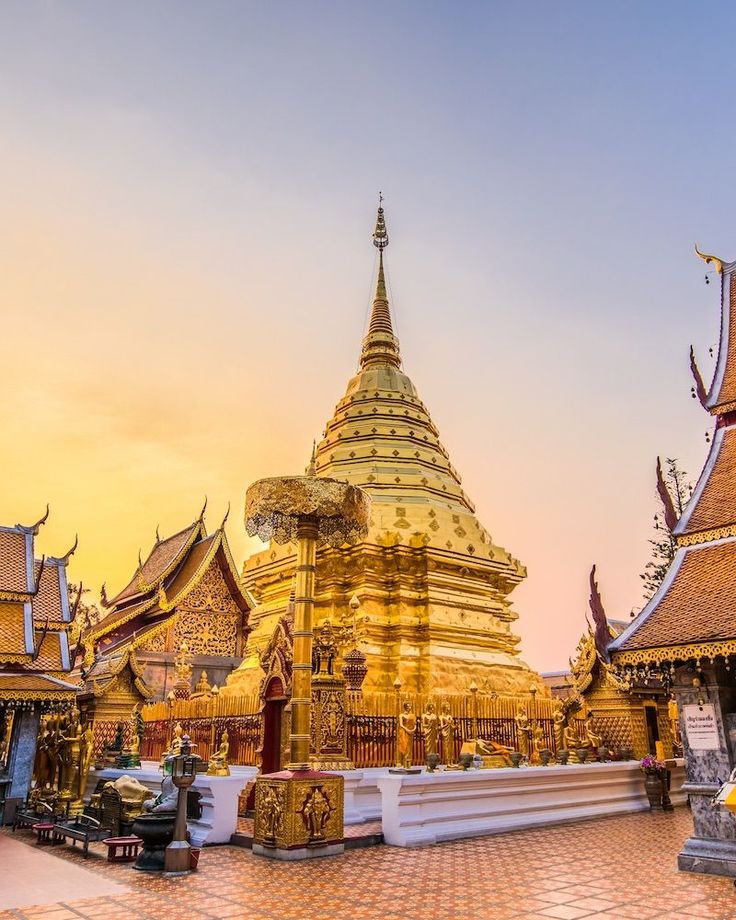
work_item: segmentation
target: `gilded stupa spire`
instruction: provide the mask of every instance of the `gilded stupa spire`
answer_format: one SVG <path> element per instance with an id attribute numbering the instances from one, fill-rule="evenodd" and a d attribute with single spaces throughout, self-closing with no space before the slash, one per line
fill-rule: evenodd
<path id="1" fill-rule="evenodd" d="M 386 364 L 399 367 L 401 363 L 398 340 L 394 334 L 386 288 L 383 259 L 383 251 L 388 246 L 389 240 L 382 203 L 382 196 L 379 196 L 379 204 L 375 229 L 373 235 L 373 244 L 379 249 L 379 267 L 377 284 L 368 331 L 364 339 L 360 361 L 361 367 L 379 364 Z"/>

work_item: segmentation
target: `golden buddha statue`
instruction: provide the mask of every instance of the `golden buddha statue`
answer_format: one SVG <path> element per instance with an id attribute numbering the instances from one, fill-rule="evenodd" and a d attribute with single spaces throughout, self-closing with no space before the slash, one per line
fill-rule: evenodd
<path id="1" fill-rule="evenodd" d="M 410 769 L 412 765 L 413 745 L 413 740 L 417 722 L 416 715 L 412 712 L 410 701 L 406 700 L 403 704 L 402 710 L 399 717 L 398 758 L 397 767 L 406 769 Z"/>
<path id="2" fill-rule="evenodd" d="M 178 756 L 181 752 L 183 731 L 181 724 L 177 722 L 174 728 L 172 740 L 171 744 L 168 750 L 163 751 L 160 764 L 162 766 L 168 757 Z"/>
<path id="3" fill-rule="evenodd" d="M 52 733 L 49 727 L 49 720 L 45 718 L 38 740 L 34 767 L 35 789 L 42 790 L 53 785 L 53 781 L 55 770 L 55 766 L 52 762 L 51 748 L 52 744 Z"/>
<path id="4" fill-rule="evenodd" d="M 519 752 L 528 759 L 532 753 L 532 749 L 533 729 L 524 704 L 520 704 L 516 713 L 515 719 L 517 730 L 517 739 Z"/>
<path id="5" fill-rule="evenodd" d="M 595 732 L 593 725 L 593 713 L 589 712 L 585 720 L 585 745 L 595 749 L 603 746 L 603 739 L 601 735 Z"/>
<path id="6" fill-rule="evenodd" d="M 455 733 L 454 718 L 451 712 L 450 702 L 446 700 L 442 703 L 441 712 L 439 718 L 439 736 L 441 747 L 441 761 L 447 764 L 453 762 L 455 758 L 454 749 L 454 741 Z"/>
<path id="7" fill-rule="evenodd" d="M 579 758 L 577 753 L 577 749 L 584 746 L 572 725 L 567 725 L 564 729 L 563 735 L 564 741 L 564 745 L 563 749 L 569 751 L 569 763 L 580 763 Z"/>
<path id="8" fill-rule="evenodd" d="M 421 729 L 425 750 L 425 756 L 438 753 L 438 717 L 435 711 L 435 706 L 430 700 L 426 705 L 425 710 L 421 718 Z"/>
<path id="9" fill-rule="evenodd" d="M 564 732 L 567 720 L 564 709 L 564 703 L 559 699 L 555 699 L 553 705 L 553 734 L 557 753 L 565 748 Z"/>
<path id="10" fill-rule="evenodd" d="M 209 757 L 209 766 L 207 772 L 207 776 L 229 776 L 230 772 L 227 760 L 229 749 L 229 738 L 228 731 L 224 730 L 222 734 L 219 748 Z"/>
<path id="11" fill-rule="evenodd" d="M 60 799 L 65 800 L 78 800 L 80 796 L 79 784 L 80 776 L 82 732 L 77 712 L 73 711 L 70 716 L 67 730 L 68 734 L 61 734 L 61 766 Z"/>
<path id="12" fill-rule="evenodd" d="M 82 733 L 82 759 L 80 772 L 81 780 L 81 786 L 86 786 L 86 781 L 91 767 L 94 750 L 94 734 L 91 722 L 87 722 Z"/>

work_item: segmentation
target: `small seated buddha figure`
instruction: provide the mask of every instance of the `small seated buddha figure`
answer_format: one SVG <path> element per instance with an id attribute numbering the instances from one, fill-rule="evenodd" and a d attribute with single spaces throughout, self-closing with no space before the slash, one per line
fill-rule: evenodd
<path id="1" fill-rule="evenodd" d="M 162 768 L 167 758 L 179 755 L 181 751 L 183 731 L 181 724 L 178 721 L 175 726 L 171 745 L 168 750 L 165 749 L 162 754 L 160 765 Z"/>
<path id="2" fill-rule="evenodd" d="M 207 771 L 207 775 L 212 776 L 230 776 L 229 766 L 227 760 L 229 749 L 229 736 L 227 730 L 224 730 L 222 734 L 219 748 L 209 757 L 209 766 Z"/>
<path id="3" fill-rule="evenodd" d="M 567 725 L 564 729 L 563 733 L 564 741 L 564 749 L 569 752 L 569 763 L 580 763 L 577 753 L 577 749 L 581 747 L 585 746 L 581 741 L 572 725 Z"/>

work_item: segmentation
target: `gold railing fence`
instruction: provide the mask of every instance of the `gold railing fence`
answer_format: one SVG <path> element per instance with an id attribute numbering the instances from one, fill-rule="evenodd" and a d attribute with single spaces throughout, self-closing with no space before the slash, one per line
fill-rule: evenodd
<path id="1" fill-rule="evenodd" d="M 168 748 L 177 722 L 196 745 L 197 754 L 206 759 L 218 747 L 224 729 L 229 731 L 229 763 L 236 765 L 258 765 L 261 739 L 262 701 L 257 694 L 245 696 L 221 696 L 147 704 L 141 711 L 146 725 L 140 754 L 144 760 L 158 760 Z M 542 729 L 545 746 L 555 752 L 553 725 L 553 701 L 547 697 L 511 696 L 479 693 L 475 695 L 400 693 L 400 703 L 409 700 L 418 718 L 413 747 L 413 762 L 420 764 L 425 760 L 420 717 L 430 700 L 439 714 L 444 703 L 448 703 L 454 720 L 455 734 L 453 759 L 457 760 L 463 743 L 474 737 L 474 720 L 477 714 L 477 737 L 519 749 L 515 717 L 520 704 L 524 704 L 529 717 L 536 720 Z M 358 768 L 390 766 L 394 764 L 396 728 L 397 694 L 390 692 L 347 693 L 346 710 L 347 754 Z M 582 733 L 582 712 L 576 723 L 578 734 Z"/>

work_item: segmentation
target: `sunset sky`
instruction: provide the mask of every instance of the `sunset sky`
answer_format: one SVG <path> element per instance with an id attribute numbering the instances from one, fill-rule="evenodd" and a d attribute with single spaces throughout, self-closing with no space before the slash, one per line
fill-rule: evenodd
<path id="1" fill-rule="evenodd" d="M 58 555 L 80 537 L 69 575 L 94 589 L 119 590 L 155 537 L 190 523 L 208 494 L 208 526 L 215 527 L 232 501 L 228 532 L 238 565 L 254 545 L 243 534 L 244 489 L 258 477 L 301 470 L 356 365 L 376 270 L 371 237 L 379 188 L 383 190 L 391 244 L 386 257 L 392 305 L 405 363 L 491 536 L 527 564 L 530 577 L 514 594 L 525 660 L 541 670 L 564 667 L 585 625 L 588 571 L 595 561 L 608 614 L 620 618 L 641 605 L 641 581 L 656 503 L 654 467 L 657 454 L 678 457 L 694 481 L 705 457 L 708 418 L 690 395 L 688 349 L 692 341 L 709 382 L 718 332 L 718 279 L 708 286 L 692 245 L 736 259 L 734 158 L 736 123 L 726 106 L 734 84 L 736 11 L 731 4 L 641 3 L 71 3 L 10 1 L 0 4 L 0 276 L 3 462 L 0 483 L 0 524 L 29 523 L 52 506 L 38 549 Z"/>

